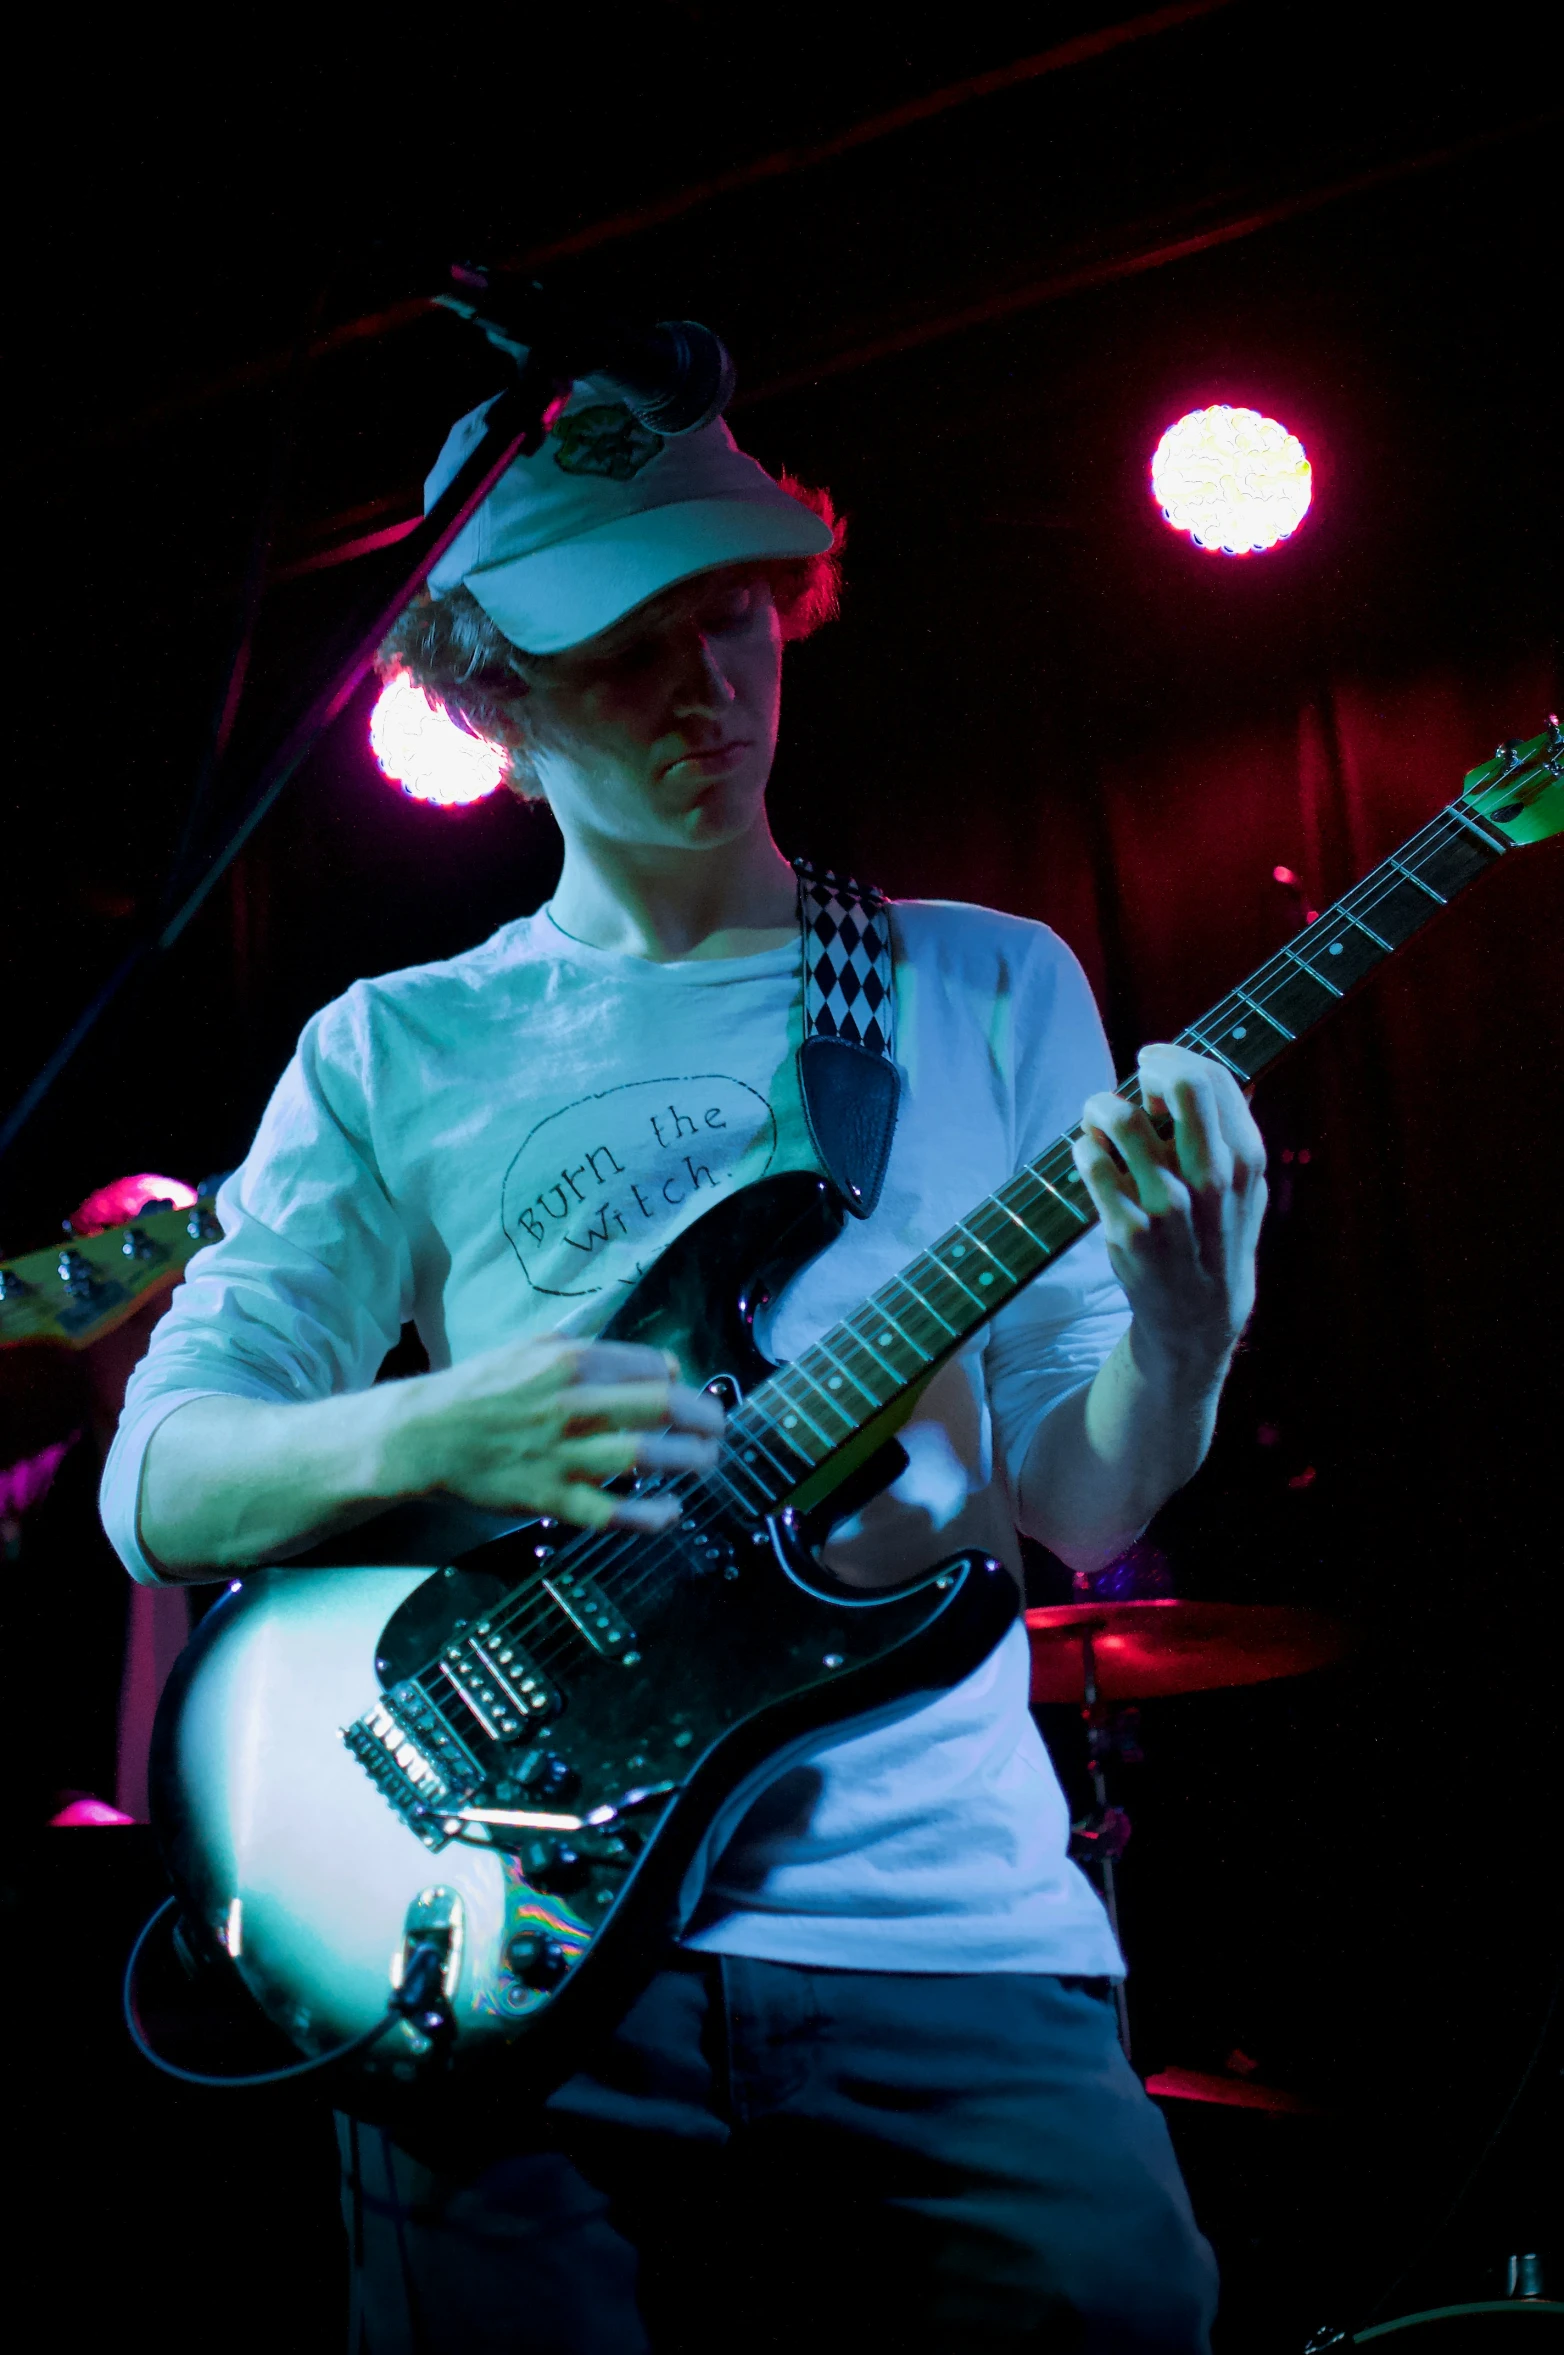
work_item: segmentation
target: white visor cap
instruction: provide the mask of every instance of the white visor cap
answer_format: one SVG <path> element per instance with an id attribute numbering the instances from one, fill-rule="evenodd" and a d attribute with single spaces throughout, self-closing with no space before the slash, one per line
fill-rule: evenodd
<path id="1" fill-rule="evenodd" d="M 592 638 L 673 584 L 713 567 L 752 560 L 816 556 L 831 547 L 832 530 L 738 448 L 724 420 L 670 439 L 641 424 L 608 385 L 582 379 L 536 455 L 515 460 L 427 577 L 436 598 L 463 584 L 513 646 L 542 655 L 562 651 Z M 480 439 L 491 403 L 484 403 L 454 426 L 424 487 L 426 513 Z"/>

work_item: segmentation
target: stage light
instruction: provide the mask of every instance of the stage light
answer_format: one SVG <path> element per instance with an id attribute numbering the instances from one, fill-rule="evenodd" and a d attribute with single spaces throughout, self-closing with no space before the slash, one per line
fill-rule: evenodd
<path id="1" fill-rule="evenodd" d="M 496 790 L 504 780 L 504 749 L 461 725 L 405 672 L 397 671 L 385 683 L 370 716 L 370 743 L 381 770 L 410 797 L 447 808 L 470 805 Z"/>
<path id="2" fill-rule="evenodd" d="M 1312 469 L 1300 441 L 1280 423 L 1253 410 L 1220 404 L 1186 414 L 1163 435 L 1151 462 L 1151 490 L 1171 527 L 1188 533 L 1196 546 L 1207 552 L 1243 555 L 1269 550 L 1294 533 L 1312 502 Z"/>

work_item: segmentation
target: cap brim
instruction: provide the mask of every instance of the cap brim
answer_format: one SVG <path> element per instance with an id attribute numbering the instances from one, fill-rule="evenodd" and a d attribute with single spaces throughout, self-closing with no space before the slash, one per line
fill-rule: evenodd
<path id="1" fill-rule="evenodd" d="M 463 583 L 512 645 L 541 655 L 567 650 L 607 630 L 638 606 L 681 581 L 712 568 L 745 561 L 822 555 L 832 544 L 831 527 L 786 493 L 771 497 L 690 500 L 630 514 L 549 547 L 473 570 Z"/>

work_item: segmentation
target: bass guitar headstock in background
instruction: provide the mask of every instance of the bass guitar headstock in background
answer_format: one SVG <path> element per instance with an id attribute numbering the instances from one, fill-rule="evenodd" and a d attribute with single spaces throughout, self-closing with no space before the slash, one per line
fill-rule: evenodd
<path id="1" fill-rule="evenodd" d="M 0 1264 L 0 1349 L 26 1344 L 51 1342 L 82 1350 L 131 1317 L 150 1297 L 174 1285 L 195 1253 L 221 1236 L 210 1195 L 187 1207 L 148 1202 L 131 1221 L 85 1237 L 68 1234 L 57 1244 Z"/>

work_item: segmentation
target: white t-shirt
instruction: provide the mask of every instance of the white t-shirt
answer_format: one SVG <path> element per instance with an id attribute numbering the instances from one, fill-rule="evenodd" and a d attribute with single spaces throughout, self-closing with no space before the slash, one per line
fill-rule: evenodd
<path id="1" fill-rule="evenodd" d="M 767 1173 L 814 1166 L 793 1061 L 802 1019 L 797 947 L 730 960 L 657 964 L 574 942 L 543 909 L 456 958 L 359 983 L 309 1022 L 244 1161 L 217 1199 L 224 1239 L 195 1257 L 132 1382 L 101 1490 L 105 1527 L 133 1576 L 157 1582 L 136 1534 L 141 1465 L 153 1431 L 178 1403 L 212 1393 L 298 1402 L 367 1386 L 410 1318 L 437 1369 L 509 1339 L 602 1327 L 648 1263 L 707 1206 Z M 1098 1976 L 1122 1968 L 1096 1894 L 1066 1857 L 1067 1809 L 1027 1706 L 1027 1646 L 1020 1626 L 953 1691 L 810 1740 L 715 1826 L 704 1890 L 686 1939 L 701 1948 L 825 1966 L 924 1971 L 1016 1969 Z M 1102 1029 L 1080 966 L 1045 926 L 954 902 L 895 905 L 896 1051 L 905 1084 L 882 1200 L 785 1288 L 763 1340 L 774 1359 L 791 1358 L 1079 1118 L 1083 1097 L 1112 1080 Z M 896 1485 L 832 1532 L 829 1561 L 908 1571 L 968 1547 L 1017 1563 L 1027 1450 L 1047 1413 L 1093 1374 L 1129 1320 L 1095 1229 L 1038 1279 L 929 1384 L 901 1438 L 910 1462 Z"/>

